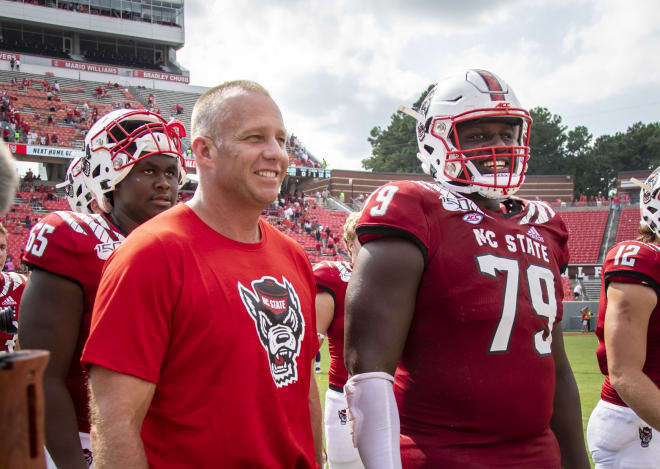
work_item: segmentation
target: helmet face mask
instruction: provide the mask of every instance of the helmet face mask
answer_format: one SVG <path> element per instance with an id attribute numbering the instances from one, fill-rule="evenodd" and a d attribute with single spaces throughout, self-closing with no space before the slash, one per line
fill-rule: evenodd
<path id="1" fill-rule="evenodd" d="M 112 208 L 107 196 L 126 177 L 136 162 L 156 154 L 170 156 L 178 159 L 179 173 L 179 187 L 185 183 L 185 166 L 181 148 L 181 138 L 186 135 L 185 129 L 179 121 L 166 122 L 160 115 L 144 110 L 117 110 L 103 116 L 92 126 L 85 139 L 86 162 L 83 168 L 87 184 L 102 211 L 109 212 Z"/>
<path id="2" fill-rule="evenodd" d="M 477 193 L 484 197 L 498 199 L 513 194 L 523 183 L 529 155 L 529 139 L 532 120 L 528 112 L 521 107 L 512 90 L 500 79 L 491 73 L 481 70 L 470 70 L 463 75 L 441 81 L 429 93 L 420 107 L 420 114 L 424 117 L 424 122 L 418 122 L 417 131 L 419 150 L 418 158 L 422 161 L 422 168 L 440 183 L 451 190 L 464 193 Z M 516 135 L 515 141 L 494 145 L 474 146 L 466 147 L 462 142 L 462 135 L 465 129 L 480 123 L 499 123 L 509 125 Z"/>
<path id="3" fill-rule="evenodd" d="M 72 211 L 80 213 L 88 214 L 92 213 L 89 205 L 93 198 L 87 187 L 84 179 L 83 170 L 85 159 L 82 157 L 76 157 L 71 162 L 67 170 L 65 181 L 57 185 L 58 188 L 64 188 L 66 198 Z"/>
<path id="4" fill-rule="evenodd" d="M 640 195 L 641 223 L 649 227 L 654 233 L 656 237 L 660 237 L 660 168 L 658 166 L 646 180 L 642 187 Z"/>

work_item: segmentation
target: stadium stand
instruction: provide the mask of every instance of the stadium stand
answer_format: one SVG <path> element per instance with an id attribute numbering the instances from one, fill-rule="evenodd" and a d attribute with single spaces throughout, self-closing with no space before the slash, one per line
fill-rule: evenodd
<path id="1" fill-rule="evenodd" d="M 174 118 L 182 122 L 189 133 L 191 127 L 190 126 L 191 113 L 194 105 L 200 95 L 199 93 L 189 93 L 177 91 L 152 89 L 150 88 L 132 87 L 128 90 L 137 100 L 141 102 L 141 107 L 149 109 L 149 95 L 153 95 L 153 100 L 154 106 L 151 110 L 155 112 L 159 110 L 161 115 L 167 119 Z M 182 106 L 183 110 L 182 114 L 176 114 L 176 105 Z M 190 135 L 182 140 L 187 147 L 190 143 Z"/>
<path id="2" fill-rule="evenodd" d="M 569 211 L 559 212 L 567 227 L 569 234 L 569 239 L 568 243 L 570 256 L 569 263 L 574 264 L 592 264 L 597 262 L 603 236 L 609 213 L 609 210 L 582 210 L 580 211 Z"/>
<path id="3" fill-rule="evenodd" d="M 625 208 L 621 212 L 616 238 L 616 243 L 627 240 L 632 240 L 637 238 L 640 219 L 640 208 Z"/>
<path id="4" fill-rule="evenodd" d="M 39 136 L 48 136 L 57 135 L 57 146 L 67 148 L 81 148 L 85 132 L 93 121 L 95 112 L 100 116 L 116 108 L 132 108 L 141 109 L 145 107 L 130 92 L 116 84 L 69 79 L 60 77 L 56 79 L 48 76 L 0 70 L 0 92 L 5 92 L 11 98 L 13 106 L 20 114 L 21 119 L 29 125 L 30 133 L 34 132 Z M 21 132 L 21 143 L 29 143 L 25 132 Z M 67 119 L 67 111 L 74 114 L 68 123 Z M 24 79 L 31 82 L 29 86 L 23 86 Z M 61 91 L 54 90 L 56 80 Z M 52 118 L 52 123 L 48 123 L 49 114 Z M 48 99 L 50 89 L 51 99 Z M 39 144 L 38 138 L 34 144 Z"/>

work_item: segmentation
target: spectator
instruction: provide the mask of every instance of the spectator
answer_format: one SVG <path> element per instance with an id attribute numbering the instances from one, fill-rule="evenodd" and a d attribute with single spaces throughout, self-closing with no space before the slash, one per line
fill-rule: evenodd
<path id="1" fill-rule="evenodd" d="M 46 145 L 46 136 L 42 135 L 40 137 L 40 144 L 42 145 Z"/>
<path id="2" fill-rule="evenodd" d="M 53 118 L 52 114 L 49 114 L 47 119 L 47 123 L 49 124 L 53 124 Z"/>
<path id="3" fill-rule="evenodd" d="M 582 322 L 582 332 L 585 333 L 590 332 L 590 326 L 589 328 L 590 319 L 592 315 L 590 311 L 588 306 L 586 306 L 580 310 Z"/>
<path id="4" fill-rule="evenodd" d="M 15 63 L 16 71 L 20 71 L 20 64 L 21 66 L 20 58 L 17 58 Z"/>
<path id="5" fill-rule="evenodd" d="M 24 224 L 25 228 L 30 229 L 31 227 L 31 220 L 29 215 L 26 215 L 24 220 Z"/>
<path id="6" fill-rule="evenodd" d="M 183 106 L 180 104 L 176 104 L 175 107 L 176 114 L 179 115 L 183 114 L 183 110 L 184 110 Z"/>
<path id="7" fill-rule="evenodd" d="M 46 91 L 46 96 L 48 101 L 52 101 L 53 94 L 50 90 L 49 88 L 47 92 Z"/>
<path id="8" fill-rule="evenodd" d="M 57 133 L 53 133 L 51 138 L 51 142 L 53 145 L 57 145 L 59 143 L 58 141 L 58 137 Z"/>
<path id="9" fill-rule="evenodd" d="M 37 123 L 39 123 L 41 118 L 40 114 L 37 111 L 34 115 L 34 118 Z"/>
<path id="10" fill-rule="evenodd" d="M 14 71 L 16 59 L 12 56 L 10 58 L 10 67 L 12 71 Z"/>
<path id="11" fill-rule="evenodd" d="M 583 292 L 582 286 L 579 280 L 579 278 L 576 283 L 576 285 L 573 291 L 573 294 L 576 300 L 577 300 L 581 299 Z"/>
<path id="12" fill-rule="evenodd" d="M 53 85 L 53 89 L 59 94 L 61 90 L 60 88 L 60 84 L 59 84 L 58 80 L 55 80 Z"/>

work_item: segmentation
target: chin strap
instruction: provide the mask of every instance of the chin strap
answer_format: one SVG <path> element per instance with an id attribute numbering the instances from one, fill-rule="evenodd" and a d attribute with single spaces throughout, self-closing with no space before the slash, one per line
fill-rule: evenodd
<path id="1" fill-rule="evenodd" d="M 383 372 L 369 372 L 352 376 L 346 383 L 344 388 L 348 410 L 349 428 L 354 444 L 358 449 L 362 461 L 366 468 L 391 469 L 398 469 L 402 468 L 400 454 L 400 426 L 398 410 L 393 391 L 394 378 L 390 374 Z"/>

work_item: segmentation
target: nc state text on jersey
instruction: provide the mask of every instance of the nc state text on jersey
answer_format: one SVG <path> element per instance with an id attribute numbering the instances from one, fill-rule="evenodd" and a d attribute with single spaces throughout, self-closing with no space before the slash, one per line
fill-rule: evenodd
<path id="1" fill-rule="evenodd" d="M 515 234 L 517 235 L 507 234 L 503 237 L 507 248 L 510 252 L 515 253 L 520 252 L 534 256 L 548 263 L 550 262 L 548 256 L 547 246 L 537 241 L 522 233 Z M 476 240 L 479 246 L 489 245 L 493 248 L 497 248 L 499 244 L 496 238 L 496 234 L 492 231 L 481 228 L 474 228 L 473 231 Z"/>

